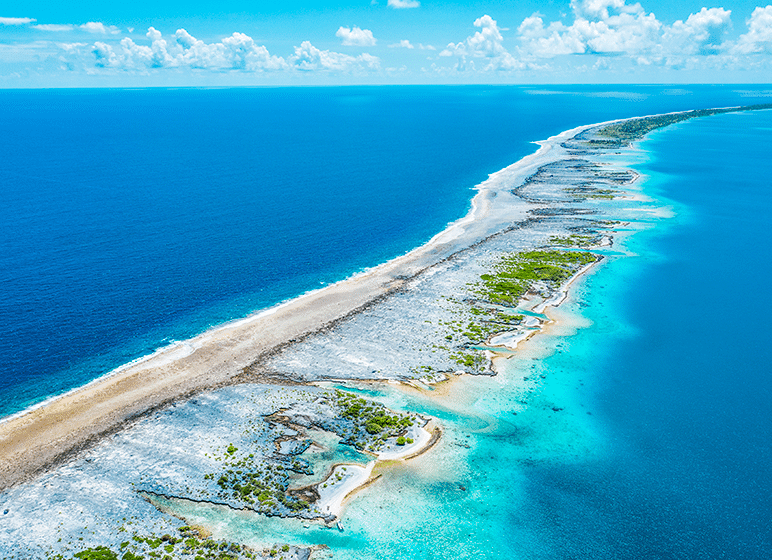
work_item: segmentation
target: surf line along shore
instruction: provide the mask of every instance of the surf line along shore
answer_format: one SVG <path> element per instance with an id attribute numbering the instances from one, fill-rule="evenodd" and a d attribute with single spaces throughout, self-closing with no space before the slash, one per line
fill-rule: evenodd
<path id="1" fill-rule="evenodd" d="M 546 204 L 527 199 L 512 192 L 512 187 L 521 184 L 548 164 L 559 161 L 575 148 L 570 141 L 600 126 L 614 125 L 619 129 L 615 136 L 587 141 L 582 149 L 612 149 L 657 127 L 695 116 L 702 116 L 706 112 L 688 112 L 650 118 L 642 127 L 642 118 L 574 128 L 542 142 L 537 152 L 494 174 L 478 187 L 470 212 L 424 245 L 403 256 L 330 286 L 311 292 L 253 316 L 210 330 L 192 339 L 161 350 L 148 357 L 129 364 L 85 386 L 53 399 L 38 407 L 8 418 L 0 423 L 0 489 L 14 485 L 54 465 L 148 412 L 201 391 L 228 384 L 249 368 L 277 350 L 344 321 L 403 288 L 408 281 L 437 264 L 502 231 L 525 222 Z M 635 127 L 624 129 L 624 123 L 634 123 Z"/>

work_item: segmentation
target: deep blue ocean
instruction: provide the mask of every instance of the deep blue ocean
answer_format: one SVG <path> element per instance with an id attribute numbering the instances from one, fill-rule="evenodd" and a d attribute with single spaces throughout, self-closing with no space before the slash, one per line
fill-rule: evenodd
<path id="1" fill-rule="evenodd" d="M 586 288 L 597 325 L 620 320 L 627 326 L 610 334 L 605 351 L 598 352 L 594 367 L 596 413 L 603 417 L 612 451 L 607 461 L 575 468 L 537 468 L 532 471 L 533 494 L 547 489 L 574 503 L 569 510 L 584 512 L 579 518 L 560 515 L 553 532 L 577 551 L 577 541 L 609 558 L 760 559 L 772 557 L 772 531 L 768 497 L 772 495 L 772 295 L 769 290 L 772 201 L 772 111 L 726 115 L 691 121 L 652 134 L 641 146 L 650 153 L 650 161 L 638 168 L 651 177 L 645 191 L 673 203 L 678 216 L 667 224 L 635 236 L 631 245 L 640 258 L 619 261 L 610 276 L 597 275 Z M 603 330 L 587 329 L 588 343 L 603 344 Z"/>

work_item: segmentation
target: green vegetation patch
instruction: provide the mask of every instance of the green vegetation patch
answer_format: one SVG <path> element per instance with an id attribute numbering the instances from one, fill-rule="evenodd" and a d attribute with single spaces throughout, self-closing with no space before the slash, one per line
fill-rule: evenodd
<path id="1" fill-rule="evenodd" d="M 521 299 L 536 282 L 544 283 L 548 289 L 556 289 L 582 267 L 593 262 L 598 258 L 594 255 L 586 253 L 550 250 L 536 250 L 505 255 L 489 274 L 481 275 L 481 281 L 472 289 L 472 295 L 482 302 L 510 307 L 516 307 Z"/>
<path id="2" fill-rule="evenodd" d="M 619 193 L 619 191 L 612 189 L 606 189 L 593 187 L 565 188 L 564 191 L 570 195 L 575 199 L 597 199 L 610 200 L 615 198 Z"/>
<path id="3" fill-rule="evenodd" d="M 524 316 L 511 311 L 529 291 L 536 291 L 546 298 L 584 266 L 597 260 L 597 256 L 591 253 L 554 250 L 535 250 L 504 254 L 478 282 L 469 285 L 469 297 L 464 301 L 447 298 L 450 303 L 456 306 L 456 319 L 438 322 L 444 329 L 444 344 L 434 344 L 434 349 L 445 351 L 452 362 L 466 371 L 480 374 L 487 366 L 487 360 L 482 350 L 475 347 L 483 345 L 494 335 L 513 330 L 522 323 Z M 590 235 L 572 235 L 568 237 L 554 237 L 549 240 L 551 244 L 576 247 L 584 246 L 594 242 L 595 237 Z"/>
<path id="4" fill-rule="evenodd" d="M 334 393 L 324 393 L 327 397 L 338 410 L 340 417 L 348 421 L 348 426 L 343 433 L 344 443 L 351 445 L 361 450 L 377 451 L 383 448 L 388 438 L 402 436 L 417 420 L 416 415 L 394 412 L 389 410 L 382 404 L 359 397 L 355 394 L 335 389 Z"/>
<path id="5" fill-rule="evenodd" d="M 550 245 L 566 247 L 589 247 L 595 245 L 598 240 L 598 236 L 574 234 L 569 235 L 571 236 L 552 236 L 549 241 Z"/>
<path id="6" fill-rule="evenodd" d="M 149 560 L 153 559 L 166 560 L 252 560 L 264 557 L 263 555 L 247 547 L 237 543 L 202 537 L 196 529 L 187 526 L 179 527 L 179 535 L 174 536 L 167 534 L 160 537 L 152 536 L 133 535 L 130 541 L 126 541 L 113 548 L 102 545 L 81 550 L 73 554 L 70 558 L 81 560 Z M 65 556 L 57 554 L 50 560 L 66 560 Z M 287 553 L 291 548 L 285 544 L 281 549 L 282 553 Z"/>
<path id="7" fill-rule="evenodd" d="M 229 444 L 223 455 L 214 457 L 222 466 L 220 473 L 208 473 L 203 477 L 207 480 L 215 480 L 219 490 L 218 495 L 225 499 L 238 501 L 259 512 L 269 514 L 298 512 L 309 508 L 309 503 L 288 493 L 290 471 L 311 475 L 308 463 L 296 458 L 291 458 L 284 464 L 258 464 L 253 454 L 240 453 L 233 444 Z"/>
<path id="8" fill-rule="evenodd" d="M 590 140 L 590 145 L 622 145 L 638 140 L 653 130 L 693 118 L 725 113 L 766 109 L 772 109 L 772 104 L 761 104 L 735 108 L 695 110 L 691 111 L 626 120 L 620 123 L 608 125 L 599 130 L 597 135 L 603 138 Z"/>
<path id="9" fill-rule="evenodd" d="M 106 547 L 102 546 L 98 546 L 94 548 L 90 548 L 74 554 L 73 557 L 82 560 L 118 560 L 118 554 Z"/>

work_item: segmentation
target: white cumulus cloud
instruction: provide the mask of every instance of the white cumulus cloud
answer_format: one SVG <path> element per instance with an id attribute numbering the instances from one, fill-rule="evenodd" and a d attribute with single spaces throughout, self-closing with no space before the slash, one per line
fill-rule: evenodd
<path id="1" fill-rule="evenodd" d="M 197 39 L 183 29 L 178 29 L 172 41 L 167 41 L 157 29 L 150 27 L 146 35 L 151 45 L 139 45 L 128 37 L 123 38 L 116 49 L 102 42 L 95 43 L 93 51 L 97 66 L 108 68 L 121 68 L 129 70 L 145 70 L 155 68 L 189 68 L 219 70 L 264 71 L 285 69 L 289 66 L 283 58 L 271 55 L 265 46 L 259 45 L 249 36 L 236 32 L 219 42 L 207 43 Z"/>
<path id="2" fill-rule="evenodd" d="M 303 41 L 300 47 L 295 47 L 295 52 L 290 58 L 294 68 L 303 71 L 314 71 L 318 70 L 347 72 L 357 70 L 363 70 L 367 71 L 380 69 L 380 59 L 366 53 L 355 57 L 327 50 L 321 50 L 315 47 L 308 41 Z"/>
<path id="3" fill-rule="evenodd" d="M 756 7 L 747 22 L 748 32 L 739 37 L 733 51 L 739 54 L 759 54 L 761 53 L 772 54 L 772 4 L 765 7 Z"/>
<path id="4" fill-rule="evenodd" d="M 104 68 L 111 68 L 120 66 L 121 62 L 111 46 L 102 42 L 95 42 L 92 51 L 96 59 L 96 66 Z"/>
<path id="5" fill-rule="evenodd" d="M 231 36 L 224 38 L 222 42 L 225 59 L 229 62 L 230 68 L 253 71 L 258 70 L 278 70 L 286 67 L 286 63 L 283 58 L 270 55 L 268 49 L 264 46 L 256 44 L 252 38 L 242 33 L 234 32 Z"/>
<path id="6" fill-rule="evenodd" d="M 625 0 L 571 0 L 571 7 L 578 18 L 592 20 L 598 19 L 605 20 L 611 18 L 613 13 L 609 11 L 609 7 L 620 14 L 624 13 L 633 14 L 642 13 L 643 9 L 639 3 L 632 5 L 627 5 Z"/>
<path id="7" fill-rule="evenodd" d="M 34 25 L 33 28 L 44 31 L 57 32 L 70 31 L 74 29 L 74 26 L 69 24 L 40 24 L 38 25 Z"/>
<path id="8" fill-rule="evenodd" d="M 6 25 L 10 26 L 23 25 L 27 24 L 37 21 L 33 18 L 6 17 L 0 17 L 0 25 Z"/>
<path id="9" fill-rule="evenodd" d="M 732 34 L 734 12 L 720 7 L 704 7 L 664 23 L 644 8 L 645 0 L 561 0 L 571 8 L 561 20 L 552 20 L 539 13 L 527 17 L 513 30 L 502 27 L 489 15 L 479 16 L 467 37 L 439 49 L 439 57 L 430 56 L 431 71 L 443 74 L 508 72 L 527 69 L 543 72 L 564 71 L 632 71 L 636 66 L 661 67 L 672 69 L 760 69 L 772 66 L 772 5 L 754 8 L 745 21 L 746 28 Z M 167 68 L 248 72 L 281 71 L 298 74 L 311 72 L 359 74 L 373 72 L 387 74 L 399 71 L 399 61 L 382 70 L 380 58 L 367 53 L 357 56 L 318 48 L 305 40 L 282 57 L 274 55 L 248 35 L 237 32 L 209 43 L 198 39 L 182 28 L 167 36 L 151 26 L 145 36 L 111 37 L 116 28 L 95 21 L 81 25 L 42 24 L 29 26 L 44 31 L 67 31 L 100 33 L 99 41 L 66 49 L 60 43 L 58 52 L 79 67 L 145 72 Z M 344 46 L 373 47 L 378 43 L 370 29 L 340 26 L 335 34 Z M 387 45 L 392 49 L 414 51 L 391 56 L 413 60 L 420 49 L 435 50 L 432 46 L 404 39 Z M 409 4 L 411 0 L 391 0 L 388 5 Z"/>
<path id="10" fill-rule="evenodd" d="M 375 39 L 371 30 L 365 29 L 361 29 L 355 25 L 351 28 L 343 27 L 341 26 L 336 33 L 336 36 L 342 39 L 342 44 L 346 46 L 357 46 L 366 47 L 375 46 L 377 40 Z"/>
<path id="11" fill-rule="evenodd" d="M 624 0 L 571 0 L 574 20 L 568 25 L 560 21 L 545 22 L 539 13 L 525 19 L 518 28 L 521 56 L 549 58 L 565 55 L 586 54 L 622 56 L 639 65 L 662 64 L 673 67 L 704 64 L 710 58 L 710 64 L 729 64 L 728 53 L 745 50 L 749 52 L 760 48 L 755 39 L 763 37 L 763 16 L 765 9 L 755 9 L 759 23 L 751 16 L 748 37 L 742 36 L 735 46 L 727 38 L 731 25 L 731 11 L 720 8 L 704 8 L 670 25 L 660 22 L 653 13 L 647 13 L 640 3 L 629 4 Z"/>
<path id="12" fill-rule="evenodd" d="M 108 35 L 106 34 L 117 34 L 121 31 L 115 26 L 106 26 L 101 22 L 88 22 L 79 26 L 82 29 L 91 33 Z"/>
<path id="13" fill-rule="evenodd" d="M 196 38 L 184 29 L 178 29 L 172 37 L 166 37 L 157 29 L 150 27 L 146 35 L 148 42 L 139 44 L 129 37 L 125 37 L 117 44 L 109 44 L 104 41 L 96 41 L 90 51 L 98 68 L 113 69 L 146 73 L 153 69 L 186 68 L 201 70 L 257 72 L 270 71 L 285 71 L 366 72 L 380 70 L 380 59 L 367 53 L 356 56 L 315 48 L 308 40 L 301 43 L 287 59 L 272 55 L 265 46 L 257 44 L 251 37 L 243 33 L 236 32 L 218 42 L 208 43 Z"/>
<path id="14" fill-rule="evenodd" d="M 548 57 L 586 52 L 586 46 L 579 33 L 559 22 L 553 22 L 545 27 L 543 20 L 536 14 L 525 19 L 518 28 L 518 35 L 525 48 L 528 52 L 537 56 Z"/>
<path id="15" fill-rule="evenodd" d="M 536 14 L 525 19 L 518 28 L 519 37 L 524 51 L 538 57 L 552 57 L 561 55 L 590 53 L 599 54 L 629 54 L 646 52 L 659 43 L 662 25 L 653 14 L 647 14 L 640 4 L 628 5 L 622 0 L 573 0 L 571 4 L 576 17 L 571 25 L 566 25 L 561 22 L 552 22 L 545 26 L 541 17 Z"/>
<path id="16" fill-rule="evenodd" d="M 70 53 L 79 51 L 82 47 L 87 47 L 88 45 L 87 43 L 77 42 L 71 43 L 57 43 L 57 46 L 66 52 Z"/>
<path id="17" fill-rule="evenodd" d="M 480 58 L 486 60 L 483 70 L 511 70 L 523 68 L 524 64 L 513 57 L 503 45 L 503 37 L 496 21 L 487 14 L 474 21 L 474 26 L 479 27 L 480 31 L 469 37 L 464 41 L 455 44 L 451 42 L 439 55 L 443 57 L 458 57 L 457 69 L 464 70 L 476 68 L 474 62 L 467 59 Z"/>
<path id="18" fill-rule="evenodd" d="M 731 12 L 722 8 L 708 8 L 703 7 L 700 12 L 689 15 L 685 22 L 680 20 L 676 21 L 666 32 L 662 39 L 670 50 L 674 50 L 679 54 L 695 54 L 706 55 L 719 53 L 724 41 L 724 36 L 731 26 Z"/>
<path id="19" fill-rule="evenodd" d="M 420 7 L 420 2 L 416 0 L 388 0 L 387 5 L 392 8 L 397 9 L 401 9 L 416 8 Z"/>
<path id="20" fill-rule="evenodd" d="M 731 41 L 732 11 L 718 7 L 704 7 L 670 24 L 658 20 L 655 14 L 646 11 L 641 3 L 628 0 L 571 0 L 568 21 L 552 21 L 537 13 L 525 18 L 513 33 L 518 46 L 508 46 L 502 35 L 503 31 L 494 19 L 486 15 L 473 22 L 479 30 L 461 42 L 448 44 L 440 53 L 441 57 L 456 57 L 456 70 L 478 71 L 523 69 L 548 69 L 552 66 L 539 66 L 538 61 L 547 58 L 564 57 L 557 62 L 576 69 L 567 57 L 574 55 L 592 55 L 605 57 L 605 62 L 589 62 L 582 67 L 589 70 L 628 68 L 632 65 L 659 65 L 672 68 L 738 68 L 757 65 L 762 58 L 752 62 L 748 56 L 772 54 L 772 5 L 755 9 L 747 21 L 747 32 Z"/>

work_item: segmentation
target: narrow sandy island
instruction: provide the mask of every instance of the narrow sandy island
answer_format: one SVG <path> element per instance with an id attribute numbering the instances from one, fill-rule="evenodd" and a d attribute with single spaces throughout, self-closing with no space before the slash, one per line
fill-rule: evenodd
<path id="1" fill-rule="evenodd" d="M 371 461 L 365 466 L 349 464 L 337 465 L 326 480 L 319 484 L 317 488 L 319 495 L 318 506 L 323 513 L 339 517 L 342 511 L 345 498 L 366 484 L 370 478 L 376 461 Z"/>
<path id="2" fill-rule="evenodd" d="M 430 421 L 425 427 L 413 426 L 408 430 L 407 435 L 411 439 L 411 443 L 392 447 L 376 454 L 377 459 L 369 462 L 366 466 L 350 464 L 343 464 L 335 465 L 329 476 L 315 487 L 319 497 L 317 504 L 320 510 L 325 514 L 329 514 L 339 518 L 347 501 L 360 490 L 381 476 L 376 470 L 382 463 L 408 460 L 422 454 L 431 448 L 439 439 L 442 431 Z"/>

